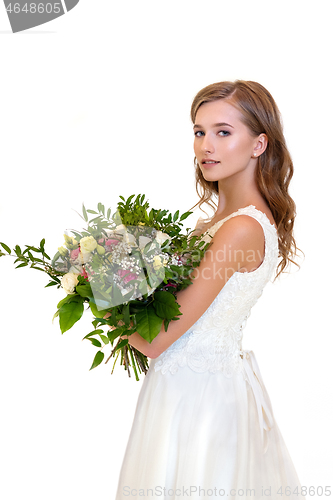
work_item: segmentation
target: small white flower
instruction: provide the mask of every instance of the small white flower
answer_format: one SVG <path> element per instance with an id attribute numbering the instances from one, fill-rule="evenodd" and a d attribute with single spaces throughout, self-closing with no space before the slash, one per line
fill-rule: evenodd
<path id="1" fill-rule="evenodd" d="M 79 275 L 69 272 L 62 277 L 61 281 L 61 285 L 64 290 L 65 290 L 66 294 L 71 294 L 75 293 L 75 288 L 78 283 L 78 279 L 77 276 Z"/>

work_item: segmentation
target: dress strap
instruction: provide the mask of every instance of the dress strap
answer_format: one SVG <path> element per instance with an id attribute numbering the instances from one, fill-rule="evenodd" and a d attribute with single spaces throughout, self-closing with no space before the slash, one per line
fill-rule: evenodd
<path id="1" fill-rule="evenodd" d="M 274 425 L 274 420 L 273 413 L 269 397 L 263 382 L 257 362 L 253 351 L 245 350 L 239 351 L 243 361 L 243 366 L 249 383 L 252 389 L 257 407 L 262 440 L 264 450 L 263 453 L 266 453 L 268 446 L 268 432 Z"/>

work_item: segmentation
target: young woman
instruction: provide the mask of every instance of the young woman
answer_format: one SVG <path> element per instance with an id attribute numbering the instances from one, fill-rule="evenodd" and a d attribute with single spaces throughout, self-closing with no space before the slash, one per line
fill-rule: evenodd
<path id="1" fill-rule="evenodd" d="M 295 205 L 287 190 L 293 171 L 293 165 L 285 143 L 278 109 L 270 93 L 256 81 L 218 82 L 201 90 L 194 99 L 191 112 L 194 129 L 194 143 L 197 190 L 202 192 L 199 207 L 205 202 L 212 204 L 212 196 L 218 195 L 218 203 L 214 215 L 208 222 L 200 221 L 195 230 L 211 243 L 200 265 L 193 273 L 193 284 L 176 295 L 182 315 L 178 321 L 171 322 L 166 333 L 164 328 L 150 344 L 135 332 L 129 339 L 130 343 L 152 359 L 139 396 L 133 424 L 119 480 L 117 500 L 128 498 L 191 498 L 196 499 L 215 497 L 278 499 L 304 499 L 296 472 L 272 412 L 272 408 L 253 352 L 242 350 L 243 329 L 252 307 L 261 295 L 264 287 L 274 274 L 279 275 L 296 254 L 297 248 L 293 235 Z"/>

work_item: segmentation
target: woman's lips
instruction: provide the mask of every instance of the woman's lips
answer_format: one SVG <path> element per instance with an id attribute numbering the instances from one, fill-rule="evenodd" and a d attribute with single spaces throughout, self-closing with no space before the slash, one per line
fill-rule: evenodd
<path id="1" fill-rule="evenodd" d="M 203 160 L 202 162 L 202 166 L 205 168 L 214 167 L 212 166 L 219 164 L 217 163 L 221 163 L 219 161 L 215 160 Z"/>

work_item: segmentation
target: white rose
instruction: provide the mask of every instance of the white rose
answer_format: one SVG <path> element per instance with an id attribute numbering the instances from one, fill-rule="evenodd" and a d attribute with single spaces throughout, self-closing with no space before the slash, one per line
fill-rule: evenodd
<path id="1" fill-rule="evenodd" d="M 75 293 L 75 287 L 78 283 L 78 279 L 77 276 L 79 275 L 69 272 L 62 277 L 61 281 L 61 285 L 67 294 L 71 294 Z"/>
<path id="2" fill-rule="evenodd" d="M 80 246 L 81 252 L 86 253 L 91 252 L 96 249 L 97 245 L 97 243 L 93 236 L 88 236 L 80 239 Z"/>
<path id="3" fill-rule="evenodd" d="M 91 261 L 92 260 L 92 256 L 90 252 L 84 252 L 80 251 L 80 252 L 77 259 L 80 264 L 84 264 Z"/>
<path id="4" fill-rule="evenodd" d="M 83 270 L 83 267 L 82 266 L 78 264 L 79 265 L 75 265 L 71 266 L 68 272 L 70 273 L 77 274 L 81 274 Z"/>
<path id="5" fill-rule="evenodd" d="M 114 230 L 115 233 L 124 234 L 127 232 L 127 229 L 125 225 L 121 224 L 117 226 L 116 227 Z"/>
<path id="6" fill-rule="evenodd" d="M 137 246 L 136 244 L 136 240 L 135 236 L 127 232 L 123 234 L 123 241 L 132 246 Z"/>
<path id="7" fill-rule="evenodd" d="M 162 267 L 163 263 L 162 265 L 162 260 L 160 256 L 154 256 L 153 261 L 153 268 L 156 270 L 158 270 Z"/>
<path id="8" fill-rule="evenodd" d="M 145 246 L 152 241 L 151 238 L 145 237 L 147 236 L 139 236 L 139 247 L 141 250 L 144 249 Z"/>
<path id="9" fill-rule="evenodd" d="M 161 232 L 162 231 L 157 231 L 156 233 L 155 240 L 161 245 L 163 245 L 164 242 L 170 239 L 170 236 L 165 233 Z"/>

